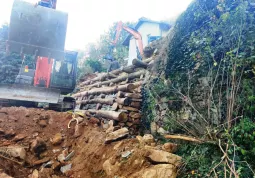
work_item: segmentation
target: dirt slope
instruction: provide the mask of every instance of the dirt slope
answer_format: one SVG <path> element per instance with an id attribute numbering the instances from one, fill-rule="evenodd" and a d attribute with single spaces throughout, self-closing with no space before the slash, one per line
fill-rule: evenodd
<path id="1" fill-rule="evenodd" d="M 85 178 L 114 177 L 115 175 L 121 177 L 143 177 L 142 175 L 150 170 L 150 168 L 154 168 L 155 163 L 146 158 L 148 150 L 145 145 L 141 144 L 137 138 L 128 138 L 107 144 L 104 143 L 107 136 L 106 131 L 102 126 L 98 120 L 85 120 L 79 124 L 78 132 L 81 134 L 77 134 L 77 127 L 75 122 L 71 122 L 69 130 L 67 126 L 72 116 L 68 113 L 62 113 L 37 109 L 29 109 L 21 107 L 0 108 L 0 178 L 2 172 L 16 178 L 20 177 L 41 178 L 53 178 L 64 177 Z M 8 157 L 11 153 L 8 152 L 7 156 L 3 152 L 6 148 L 20 150 L 24 149 L 25 151 L 19 152 L 19 157 Z M 175 167 L 167 170 L 168 177 L 175 177 Z M 159 158 L 152 158 L 161 163 L 157 169 L 162 170 L 162 164 L 170 160 L 163 161 L 157 160 Z M 62 170 L 64 166 L 69 166 L 72 168 L 65 171 Z M 21 160 L 23 152 L 27 153 L 25 158 Z M 171 162 L 168 167 L 176 164 L 176 162 Z M 156 149 L 156 143 L 150 141 L 153 145 Z M 24 162 L 21 166 L 16 162 Z M 179 156 L 173 157 L 179 159 Z M 157 149 L 161 146 L 158 144 Z M 66 160 L 62 160 L 63 156 Z M 164 174 L 166 172 L 164 167 Z"/>

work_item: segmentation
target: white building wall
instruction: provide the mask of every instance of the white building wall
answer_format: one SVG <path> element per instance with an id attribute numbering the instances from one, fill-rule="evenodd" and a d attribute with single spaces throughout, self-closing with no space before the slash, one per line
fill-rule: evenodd
<path id="1" fill-rule="evenodd" d="M 142 36 L 143 44 L 144 47 L 148 45 L 148 35 L 153 36 L 161 36 L 161 31 L 159 27 L 159 24 L 153 23 L 144 22 L 139 28 L 138 30 Z"/>
<path id="2" fill-rule="evenodd" d="M 137 58 L 136 45 L 136 41 L 132 36 L 129 43 L 129 55 L 128 59 L 129 57 L 128 62 L 128 66 L 132 64 L 132 60 L 135 58 Z"/>
<path id="3" fill-rule="evenodd" d="M 145 22 L 138 28 L 138 32 L 142 35 L 143 47 L 146 47 L 148 44 L 148 35 L 153 36 L 162 36 L 161 31 L 159 27 L 159 24 L 153 23 Z M 138 44 L 135 39 L 133 37 L 130 39 L 129 48 L 129 56 L 128 65 L 131 65 L 134 58 L 138 58 L 137 57 L 136 45 L 138 48 Z M 137 45 L 135 44 L 137 43 Z"/>
<path id="4" fill-rule="evenodd" d="M 162 37 L 166 37 L 168 35 L 169 31 L 170 30 L 166 31 L 163 31 L 163 29 L 161 33 L 162 33 Z"/>

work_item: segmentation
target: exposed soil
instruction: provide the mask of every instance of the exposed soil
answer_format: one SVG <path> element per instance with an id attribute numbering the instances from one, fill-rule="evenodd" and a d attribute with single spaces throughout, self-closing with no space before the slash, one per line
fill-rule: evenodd
<path id="1" fill-rule="evenodd" d="M 64 134 L 68 137 L 68 133 L 66 129 L 67 128 L 67 124 L 71 117 L 71 115 L 66 113 L 62 113 L 51 111 L 47 111 L 39 109 L 27 109 L 23 107 L 11 107 L 9 108 L 1 108 L 0 113 L 0 129 L 6 132 L 14 132 L 10 136 L 0 135 L 0 147 L 13 146 L 21 146 L 26 148 L 27 154 L 27 162 L 25 166 L 21 166 L 5 159 L 0 158 L 0 169 L 3 169 L 5 173 L 11 176 L 16 177 L 26 177 L 30 174 L 33 169 L 29 168 L 31 166 L 32 162 L 38 160 L 38 159 L 29 149 L 31 142 L 38 137 L 42 138 L 47 144 L 47 151 L 45 157 L 53 157 L 55 156 L 52 150 L 61 148 L 61 146 L 54 147 L 50 142 L 50 140 L 56 133 L 60 132 Z M 44 127 L 40 126 L 39 123 L 40 117 L 46 120 L 47 125 Z M 15 135 L 24 135 L 24 139 L 19 141 L 15 141 Z M 37 166 L 34 168 L 38 168 Z"/>
<path id="2" fill-rule="evenodd" d="M 28 109 L 23 107 L 0 108 L 0 148 L 11 146 L 20 146 L 25 148 L 27 156 L 24 164 L 20 165 L 13 161 L 2 158 L 0 153 L 0 173 L 2 171 L 11 176 L 17 178 L 27 178 L 36 168 L 39 172 L 39 178 L 44 177 L 63 177 L 86 178 L 113 177 L 108 175 L 103 167 L 106 160 L 110 160 L 112 165 L 118 165 L 118 169 L 113 174 L 123 177 L 141 177 L 136 173 L 153 166 L 145 157 L 138 140 L 134 138 L 130 138 L 110 143 L 111 144 L 105 144 L 106 133 L 104 129 L 96 123 L 96 124 L 85 119 L 79 126 L 81 133 L 79 136 L 75 135 L 75 127 L 76 123 L 72 121 L 70 130 L 67 127 L 68 123 L 73 116 L 69 113 L 63 113 L 32 108 Z M 47 144 L 47 149 L 37 154 L 31 149 L 33 142 L 40 138 Z M 57 161 L 58 157 L 61 153 L 65 153 L 67 155 L 74 151 L 73 157 L 66 161 Z M 57 168 L 43 168 L 42 163 L 52 161 L 58 165 Z M 60 141 L 59 145 L 53 145 L 57 133 L 62 135 L 64 141 Z M 72 163 L 72 168 L 65 173 L 60 172 L 60 167 L 64 166 Z M 122 154 L 130 151 L 133 153 L 128 156 L 123 158 Z"/>

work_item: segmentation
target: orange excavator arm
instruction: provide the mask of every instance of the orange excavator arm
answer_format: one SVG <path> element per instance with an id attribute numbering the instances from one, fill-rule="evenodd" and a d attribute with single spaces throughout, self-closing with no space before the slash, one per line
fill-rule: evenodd
<path id="1" fill-rule="evenodd" d="M 138 49 L 140 53 L 140 54 L 143 58 L 143 45 L 142 38 L 141 34 L 137 31 L 129 27 L 122 25 L 124 24 L 120 21 L 117 25 L 116 30 L 115 40 L 112 42 L 115 47 L 116 45 L 116 44 L 120 36 L 122 29 L 123 29 L 132 35 L 138 42 Z"/>

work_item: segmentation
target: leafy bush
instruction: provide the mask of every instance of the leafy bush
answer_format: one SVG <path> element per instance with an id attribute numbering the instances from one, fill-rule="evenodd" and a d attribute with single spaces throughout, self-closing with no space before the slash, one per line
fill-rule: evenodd
<path id="1" fill-rule="evenodd" d="M 99 60 L 93 59 L 87 59 L 85 62 L 85 66 L 89 66 L 93 71 L 94 72 L 101 72 L 105 71 L 105 70 L 102 65 L 102 64 Z"/>
<path id="2" fill-rule="evenodd" d="M 184 144 L 180 146 L 180 148 L 177 153 L 178 155 L 182 155 L 184 164 L 183 165 L 180 169 L 179 172 L 179 177 L 188 178 L 196 178 L 201 177 L 199 178 L 208 177 L 213 177 L 210 172 L 211 172 L 213 167 L 221 160 L 220 152 L 217 146 L 218 145 L 206 144 L 201 145 L 191 144 Z"/>
<path id="3" fill-rule="evenodd" d="M 250 169 L 251 168 L 247 168 L 247 164 L 250 164 L 250 166 L 254 171 L 255 167 L 255 159 L 254 161 L 255 155 L 255 122 L 248 118 L 244 118 L 231 130 L 230 135 L 235 145 L 235 147 L 230 148 L 228 151 L 230 155 L 235 157 L 235 158 L 237 169 L 239 169 L 240 175 L 242 175 L 242 177 L 251 177 L 252 173 Z"/>

